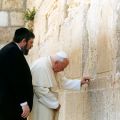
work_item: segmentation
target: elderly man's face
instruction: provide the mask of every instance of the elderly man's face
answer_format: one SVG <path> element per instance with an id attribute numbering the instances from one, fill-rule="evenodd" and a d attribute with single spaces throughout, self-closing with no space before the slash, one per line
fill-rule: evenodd
<path id="1" fill-rule="evenodd" d="M 65 61 L 59 62 L 61 61 L 56 61 L 54 65 L 53 66 L 53 71 L 56 72 L 60 72 L 64 70 L 68 65 L 69 64 L 69 60 L 67 59 L 63 60 Z"/>

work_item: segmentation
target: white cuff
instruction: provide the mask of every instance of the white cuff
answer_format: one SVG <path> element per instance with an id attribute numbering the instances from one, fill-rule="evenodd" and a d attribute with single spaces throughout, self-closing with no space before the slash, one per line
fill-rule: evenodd
<path id="1" fill-rule="evenodd" d="M 20 106 L 28 105 L 27 104 L 27 102 L 23 102 L 25 103 L 21 103 Z"/>

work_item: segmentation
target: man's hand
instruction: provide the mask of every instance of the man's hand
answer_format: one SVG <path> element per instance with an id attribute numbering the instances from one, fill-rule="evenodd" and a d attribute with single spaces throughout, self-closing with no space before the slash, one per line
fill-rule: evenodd
<path id="1" fill-rule="evenodd" d="M 89 76 L 83 76 L 82 80 L 81 81 L 81 86 L 85 84 L 89 84 L 90 78 Z"/>
<path id="2" fill-rule="evenodd" d="M 21 117 L 26 118 L 27 118 L 30 112 L 30 109 L 28 105 L 26 104 L 27 105 L 23 105 L 22 107 L 23 113 L 22 111 Z"/>

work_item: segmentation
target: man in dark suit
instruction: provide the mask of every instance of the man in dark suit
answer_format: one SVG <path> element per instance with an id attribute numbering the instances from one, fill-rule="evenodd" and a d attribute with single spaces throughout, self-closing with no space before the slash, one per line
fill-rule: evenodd
<path id="1" fill-rule="evenodd" d="M 8 44 L 0 50 L 0 120 L 26 120 L 27 117 L 32 108 L 33 96 L 32 78 L 30 70 L 27 62 L 24 56 L 28 54 L 29 50 L 33 45 L 34 34 L 27 29 L 25 28 L 20 28 L 15 31 L 14 37 L 12 42 Z"/>

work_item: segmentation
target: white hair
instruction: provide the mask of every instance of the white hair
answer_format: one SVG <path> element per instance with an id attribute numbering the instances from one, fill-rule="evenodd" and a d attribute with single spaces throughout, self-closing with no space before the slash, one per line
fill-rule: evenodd
<path id="1" fill-rule="evenodd" d="M 62 62 L 64 59 L 68 59 L 68 56 L 66 52 L 62 51 L 58 52 L 55 54 L 55 59 Z"/>

